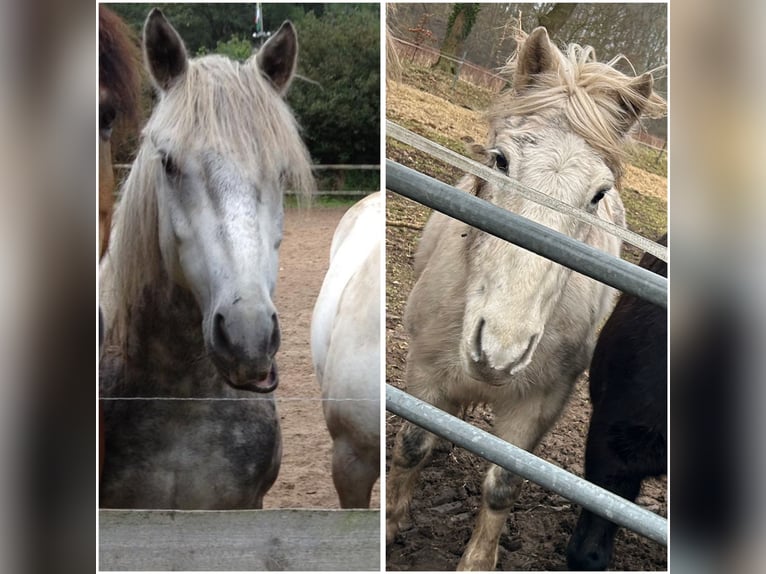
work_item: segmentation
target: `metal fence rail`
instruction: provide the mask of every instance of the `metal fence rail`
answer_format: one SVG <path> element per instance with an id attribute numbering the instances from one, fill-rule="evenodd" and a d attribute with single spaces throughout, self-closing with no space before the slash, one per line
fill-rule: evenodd
<path id="1" fill-rule="evenodd" d="M 459 190 L 390 160 L 386 160 L 386 184 L 387 188 L 493 235 L 543 256 L 553 261 L 620 290 L 640 297 L 667 309 L 667 279 L 652 272 L 577 241 L 567 236 Z"/>
<path id="2" fill-rule="evenodd" d="M 540 458 L 493 435 L 387 384 L 386 389 L 386 409 L 506 469 L 532 481 L 574 502 L 611 521 L 667 546 L 667 520 L 616 495 L 568 472 Z"/>
<path id="3" fill-rule="evenodd" d="M 426 153 L 463 171 L 478 177 L 502 189 L 518 193 L 523 197 L 560 213 L 574 217 L 591 224 L 657 257 L 663 261 L 668 262 L 667 248 L 652 241 L 626 228 L 617 225 L 579 208 L 572 206 L 549 195 L 538 191 L 500 173 L 496 170 L 457 153 L 418 134 L 406 129 L 387 119 L 386 124 L 386 135 Z"/>

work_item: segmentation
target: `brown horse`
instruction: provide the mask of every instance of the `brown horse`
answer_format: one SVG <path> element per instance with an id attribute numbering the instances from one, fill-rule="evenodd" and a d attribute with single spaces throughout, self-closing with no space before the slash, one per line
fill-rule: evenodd
<path id="1" fill-rule="evenodd" d="M 112 164 L 111 136 L 114 124 L 118 119 L 127 126 L 133 126 L 137 124 L 140 87 L 140 53 L 135 36 L 127 25 L 113 12 L 101 4 L 99 10 L 99 259 L 103 256 L 108 246 L 114 197 L 115 185 Z"/>
<path id="2" fill-rule="evenodd" d="M 112 153 L 111 138 L 113 126 L 118 118 L 127 126 L 133 126 L 137 124 L 140 83 L 139 65 L 140 55 L 136 39 L 126 24 L 115 14 L 103 5 L 99 5 L 99 216 L 99 258 L 103 257 L 108 246 L 111 224 L 111 215 L 113 210 L 115 185 L 112 164 Z M 99 470 L 104 459 L 104 435 L 102 410 L 99 403 Z"/>

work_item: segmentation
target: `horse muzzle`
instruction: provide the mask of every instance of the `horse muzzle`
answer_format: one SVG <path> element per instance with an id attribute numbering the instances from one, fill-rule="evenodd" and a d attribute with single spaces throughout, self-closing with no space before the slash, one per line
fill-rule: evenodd
<path id="1" fill-rule="evenodd" d="M 237 389 L 265 393 L 273 391 L 277 386 L 279 380 L 275 357 L 280 345 L 281 337 L 276 312 L 252 314 L 235 313 L 232 307 L 227 309 L 220 306 L 212 318 L 209 338 L 206 343 L 214 364 L 227 383 Z"/>
<path id="2" fill-rule="evenodd" d="M 487 324 L 484 319 L 480 319 L 470 337 L 470 341 L 466 346 L 464 365 L 469 375 L 474 379 L 496 385 L 501 385 L 508 382 L 508 376 L 513 376 L 523 371 L 530 363 L 541 337 L 541 333 L 536 333 L 527 337 L 523 337 L 517 342 L 509 342 L 493 335 L 492 331 L 487 328 Z"/>
<path id="3" fill-rule="evenodd" d="M 256 377 L 252 378 L 243 378 L 234 379 L 225 375 L 224 378 L 229 385 L 236 389 L 250 391 L 260 393 L 268 393 L 273 391 L 277 388 L 279 381 L 278 371 L 276 362 L 272 361 L 270 369 L 265 377 L 261 378 Z"/>

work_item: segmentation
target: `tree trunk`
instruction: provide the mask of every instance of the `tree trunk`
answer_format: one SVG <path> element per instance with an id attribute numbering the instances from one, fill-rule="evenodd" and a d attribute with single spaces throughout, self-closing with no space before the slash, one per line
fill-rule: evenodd
<path id="1" fill-rule="evenodd" d="M 458 64 L 453 60 L 459 58 L 463 51 L 463 47 L 466 39 L 470 33 L 480 8 L 478 4 L 454 4 L 449 19 L 445 38 L 440 49 L 440 55 L 437 61 L 432 67 L 450 74 L 454 74 Z"/>

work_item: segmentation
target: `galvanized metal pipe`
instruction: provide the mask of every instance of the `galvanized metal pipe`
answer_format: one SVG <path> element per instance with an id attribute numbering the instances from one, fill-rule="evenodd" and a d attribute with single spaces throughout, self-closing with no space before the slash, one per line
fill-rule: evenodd
<path id="1" fill-rule="evenodd" d="M 460 154 L 403 127 L 390 120 L 386 120 L 386 135 L 451 165 L 466 173 L 476 176 L 485 181 L 494 185 L 496 189 L 519 194 L 523 197 L 545 207 L 573 217 L 602 229 L 608 233 L 619 237 L 624 241 L 654 255 L 663 261 L 668 262 L 667 248 L 636 233 L 574 206 L 568 204 L 525 185 L 519 181 L 501 174 L 495 169 Z"/>
<path id="2" fill-rule="evenodd" d="M 386 187 L 400 194 L 482 230 L 620 290 L 667 308 L 667 279 L 648 270 L 584 244 L 565 235 L 464 192 L 390 160 L 386 160 Z"/>
<path id="3" fill-rule="evenodd" d="M 386 409 L 443 438 L 568 499 L 611 521 L 667 546 L 667 520 L 616 495 L 568 472 L 522 449 L 504 441 L 388 384 L 386 388 Z"/>

